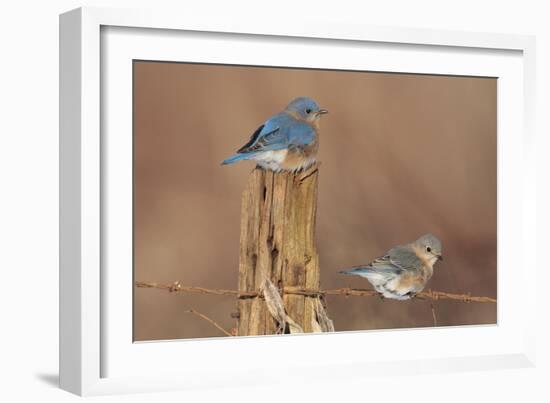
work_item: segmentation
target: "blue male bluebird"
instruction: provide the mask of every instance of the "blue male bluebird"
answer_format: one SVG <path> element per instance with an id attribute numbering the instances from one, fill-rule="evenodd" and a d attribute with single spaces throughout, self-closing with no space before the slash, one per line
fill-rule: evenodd
<path id="1" fill-rule="evenodd" d="M 441 241 L 431 234 L 427 234 L 408 244 L 393 247 L 383 256 L 366 265 L 356 267 L 342 271 L 340 273 L 364 277 L 374 286 L 375 290 L 387 298 L 406 300 L 423 290 L 426 284 L 432 276 L 434 264 L 439 260 L 443 260 Z"/>
<path id="2" fill-rule="evenodd" d="M 283 111 L 271 117 L 254 132 L 248 142 L 239 149 L 236 154 L 223 161 L 222 165 L 231 164 L 241 160 L 253 160 L 263 168 L 275 171 L 291 171 L 295 172 L 308 167 L 315 163 L 319 144 L 319 138 L 318 134 L 320 117 L 328 111 L 319 107 L 316 102 L 307 97 L 298 97 L 289 103 Z"/>

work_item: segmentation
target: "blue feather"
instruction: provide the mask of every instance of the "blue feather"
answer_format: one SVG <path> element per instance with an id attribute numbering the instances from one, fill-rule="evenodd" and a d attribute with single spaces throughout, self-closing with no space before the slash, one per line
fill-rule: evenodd
<path id="1" fill-rule="evenodd" d="M 221 165 L 227 165 L 243 160 L 250 159 L 256 153 L 250 153 L 244 154 L 238 153 L 228 158 L 221 162 Z"/>
<path id="2" fill-rule="evenodd" d="M 365 267 L 358 267 L 350 269 L 341 271 L 338 273 L 350 275 L 355 275 L 367 273 L 372 272 L 372 269 Z"/>

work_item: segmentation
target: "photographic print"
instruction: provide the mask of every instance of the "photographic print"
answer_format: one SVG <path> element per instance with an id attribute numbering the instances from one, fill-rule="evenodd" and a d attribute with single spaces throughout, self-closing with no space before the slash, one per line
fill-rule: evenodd
<path id="1" fill-rule="evenodd" d="M 139 341 L 450 326 L 497 324 L 497 78 L 294 68 L 183 63 L 135 60 L 133 66 L 133 133 L 134 341 Z"/>

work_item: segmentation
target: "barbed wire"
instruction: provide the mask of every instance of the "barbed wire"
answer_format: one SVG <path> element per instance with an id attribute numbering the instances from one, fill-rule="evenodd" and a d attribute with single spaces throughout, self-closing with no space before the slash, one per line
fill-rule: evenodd
<path id="1" fill-rule="evenodd" d="M 178 281 L 170 284 L 161 284 L 153 282 L 145 282 L 139 281 L 134 284 L 139 288 L 153 288 L 163 290 L 170 292 L 178 292 L 197 293 L 211 295 L 221 295 L 232 296 L 241 299 L 263 297 L 261 292 L 241 292 L 236 290 L 222 289 L 212 289 L 194 286 L 189 286 L 182 284 Z M 373 290 L 367 289 L 358 289 L 346 287 L 342 288 L 321 290 L 312 290 L 296 287 L 286 286 L 281 290 L 283 294 L 291 294 L 308 296 L 312 297 L 329 296 L 341 296 L 376 297 L 380 297 L 379 293 Z M 430 290 L 417 293 L 413 299 L 442 300 L 452 300 L 464 302 L 493 303 L 497 302 L 496 298 L 484 296 L 473 296 L 469 293 L 461 294 Z"/>

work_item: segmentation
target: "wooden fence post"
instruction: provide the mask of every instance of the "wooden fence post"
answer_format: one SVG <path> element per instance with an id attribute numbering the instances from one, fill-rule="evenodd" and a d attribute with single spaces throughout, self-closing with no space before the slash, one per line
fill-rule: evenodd
<path id="1" fill-rule="evenodd" d="M 320 308 L 324 312 L 318 296 L 309 296 L 293 294 L 284 294 L 284 287 L 298 287 L 315 291 L 320 289 L 320 272 L 319 261 L 315 243 L 315 233 L 318 179 L 318 168 L 314 166 L 304 172 L 294 174 L 286 172 L 276 173 L 257 168 L 252 171 L 242 198 L 239 279 L 239 293 L 261 291 L 267 278 L 278 289 L 283 301 L 286 314 L 306 332 L 319 331 L 317 325 Z M 239 315 L 237 334 L 241 336 L 271 334 L 278 333 L 285 324 L 279 323 L 269 311 L 263 296 L 257 297 L 240 297 L 238 301 Z M 282 332 L 289 332 L 287 327 Z"/>

